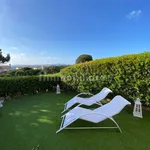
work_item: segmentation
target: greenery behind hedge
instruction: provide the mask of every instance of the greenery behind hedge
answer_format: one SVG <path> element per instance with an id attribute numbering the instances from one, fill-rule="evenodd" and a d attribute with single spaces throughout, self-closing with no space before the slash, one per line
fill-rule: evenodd
<path id="1" fill-rule="evenodd" d="M 149 51 L 144 53 L 138 54 L 128 55 L 117 57 L 102 59 L 97 60 L 80 64 L 74 65 L 66 68 L 61 71 L 61 75 L 63 79 L 64 86 L 67 90 L 68 86 L 70 90 L 80 91 L 99 92 L 103 87 L 107 87 L 113 90 L 114 94 L 119 94 L 130 100 L 135 100 L 138 96 L 142 100 L 144 104 L 149 105 L 150 103 L 150 55 Z M 88 80 L 89 78 L 94 79 L 92 80 Z"/>

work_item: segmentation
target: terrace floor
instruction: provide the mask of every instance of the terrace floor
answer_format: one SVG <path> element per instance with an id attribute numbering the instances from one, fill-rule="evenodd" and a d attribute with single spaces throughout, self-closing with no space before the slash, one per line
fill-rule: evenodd
<path id="1" fill-rule="evenodd" d="M 122 135 L 118 130 L 114 129 L 90 130 L 65 130 L 57 134 L 56 133 L 59 127 L 61 120 L 61 112 L 63 108 L 63 104 L 73 96 L 76 94 L 72 93 L 64 93 L 60 95 L 56 95 L 55 93 L 46 93 L 33 96 L 26 96 L 6 101 L 3 108 L 0 108 L 0 150 L 32 150 L 32 148 L 39 144 L 40 146 L 40 150 L 104 150 L 109 150 L 107 149 L 116 150 L 146 150 L 150 149 L 150 111 L 144 111 L 143 113 L 144 119 L 134 118 L 132 115 L 132 108 L 126 108 L 118 115 L 114 117 L 119 124 L 123 132 Z M 80 126 L 93 125 L 93 124 L 80 120 L 73 124 L 73 126 Z M 112 123 L 108 120 L 103 122 L 96 125 L 98 126 L 110 126 Z"/>

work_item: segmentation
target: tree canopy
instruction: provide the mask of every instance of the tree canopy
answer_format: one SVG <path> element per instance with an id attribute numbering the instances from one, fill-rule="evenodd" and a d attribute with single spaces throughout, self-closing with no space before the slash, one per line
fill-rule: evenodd
<path id="1" fill-rule="evenodd" d="M 10 54 L 7 54 L 5 58 L 5 56 L 3 56 L 2 51 L 2 49 L 0 49 L 0 64 L 3 63 L 11 61 L 10 60 Z"/>
<path id="2" fill-rule="evenodd" d="M 81 63 L 87 62 L 88 61 L 92 61 L 93 59 L 91 55 L 85 54 L 83 54 L 79 56 L 76 60 L 76 64 Z"/>

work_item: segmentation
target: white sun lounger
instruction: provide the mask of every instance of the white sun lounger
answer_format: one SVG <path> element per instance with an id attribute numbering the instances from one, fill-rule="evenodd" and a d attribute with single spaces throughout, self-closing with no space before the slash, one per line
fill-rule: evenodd
<path id="1" fill-rule="evenodd" d="M 108 103 L 96 109 L 92 110 L 87 109 L 83 108 L 82 108 L 78 106 L 71 110 L 69 112 L 62 116 L 62 122 L 60 128 L 56 133 L 57 133 L 64 129 L 91 129 L 108 128 L 118 128 L 120 132 L 122 132 L 119 126 L 116 122 L 116 121 L 111 117 L 116 115 L 127 105 L 132 103 L 129 102 L 121 96 L 117 95 L 119 96 L 114 97 L 111 102 Z M 109 119 L 113 121 L 115 123 L 116 127 L 75 127 L 69 128 L 68 126 L 77 120 L 80 119 L 88 121 L 94 123 L 98 123 L 103 121 L 107 119 Z"/>
<path id="2" fill-rule="evenodd" d="M 63 113 L 73 106 L 74 105 L 78 103 L 80 104 L 77 106 L 83 105 L 90 106 L 94 104 L 102 105 L 100 101 L 104 99 L 108 94 L 112 92 L 110 89 L 105 87 L 106 88 L 103 88 L 100 92 L 95 95 L 91 94 L 92 93 L 81 93 L 77 95 L 70 100 L 66 103 L 65 102 L 64 106 L 65 104 L 63 112 L 61 113 Z M 81 95 L 94 95 L 92 96 L 89 98 L 84 98 L 78 97 Z"/>

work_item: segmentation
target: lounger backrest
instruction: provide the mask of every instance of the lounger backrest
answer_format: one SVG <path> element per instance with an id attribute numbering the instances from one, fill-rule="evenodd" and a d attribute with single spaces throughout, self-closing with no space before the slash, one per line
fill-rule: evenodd
<path id="1" fill-rule="evenodd" d="M 106 88 L 103 88 L 100 92 L 90 98 L 96 101 L 98 101 L 104 99 L 108 94 L 112 92 L 111 90 L 105 87 Z"/>
<path id="2" fill-rule="evenodd" d="M 96 112 L 103 113 L 109 116 L 113 116 L 119 113 L 126 105 L 131 104 L 131 103 L 121 96 L 119 95 L 115 97 L 110 102 L 94 110 Z"/>

